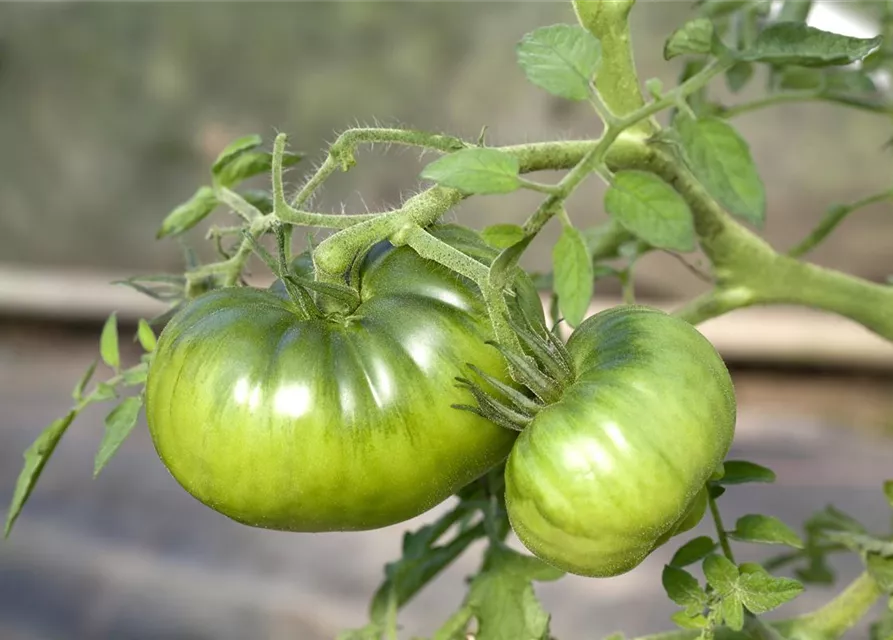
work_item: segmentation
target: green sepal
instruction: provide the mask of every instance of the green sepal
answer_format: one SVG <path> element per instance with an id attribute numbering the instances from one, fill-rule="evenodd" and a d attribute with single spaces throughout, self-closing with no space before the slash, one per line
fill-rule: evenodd
<path id="1" fill-rule="evenodd" d="M 530 363 L 528 359 L 493 342 L 487 342 L 498 350 L 514 369 L 516 381 L 530 389 L 541 401 L 547 404 L 557 401 L 560 396 L 561 390 L 555 381 L 545 374 L 536 366 Z"/>
<path id="2" fill-rule="evenodd" d="M 515 408 L 522 412 L 534 414 L 541 408 L 540 404 L 520 391 L 488 374 L 471 363 L 467 366 L 481 379 L 504 395 Z M 461 378 L 456 379 L 466 383 L 466 380 Z"/>

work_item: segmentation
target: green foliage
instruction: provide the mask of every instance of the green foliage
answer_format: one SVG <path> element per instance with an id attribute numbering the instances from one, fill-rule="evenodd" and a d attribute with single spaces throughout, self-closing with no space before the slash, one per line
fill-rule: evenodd
<path id="1" fill-rule="evenodd" d="M 531 82 L 554 95 L 571 100 L 586 100 L 591 94 L 590 84 L 597 71 L 601 56 L 600 42 L 587 31 L 578 26 L 566 25 L 555 25 L 538 29 L 526 35 L 518 44 L 516 50 L 519 64 Z"/>
<path id="2" fill-rule="evenodd" d="M 768 26 L 758 35 L 752 47 L 739 55 L 739 59 L 776 65 L 822 66 L 844 65 L 859 61 L 878 49 L 882 41 L 880 37 L 864 39 L 840 35 L 822 31 L 799 22 L 780 22 Z"/>
<path id="3" fill-rule="evenodd" d="M 755 514 L 750 514 L 739 518 L 734 531 L 729 532 L 729 536 L 739 541 L 766 544 L 782 544 L 798 549 L 804 548 L 804 543 L 796 533 L 780 520 L 774 517 Z"/>
<path id="4" fill-rule="evenodd" d="M 693 217 L 688 205 L 672 187 L 654 174 L 641 171 L 628 170 L 617 173 L 605 195 L 604 209 L 627 230 L 654 247 L 685 252 L 695 250 L 695 234 Z"/>
<path id="5" fill-rule="evenodd" d="M 432 180 L 443 186 L 457 189 L 467 194 L 504 194 L 517 190 L 521 185 L 518 175 L 520 168 L 517 158 L 495 149 L 485 148 L 471 148 L 461 150 L 445 156 L 429 164 L 421 173 L 422 178 Z"/>
<path id="6" fill-rule="evenodd" d="M 221 260 L 204 265 L 187 249 L 186 273 L 133 277 L 120 283 L 170 305 L 160 318 L 139 321 L 135 337 L 145 352 L 130 368 L 122 364 L 116 314 L 107 320 L 101 332 L 98 359 L 88 366 L 73 390 L 71 409 L 41 432 L 27 451 L 6 519 L 7 536 L 54 450 L 79 413 L 90 404 L 114 400 L 94 463 L 94 475 L 102 470 L 137 424 L 158 331 L 173 313 L 207 290 L 241 283 L 250 255 L 259 255 L 296 301 L 323 319 L 329 311 L 355 308 L 362 299 L 355 278 L 364 254 L 380 241 L 403 244 L 478 285 L 499 347 L 522 390 L 502 384 L 494 389 L 514 401 L 527 421 L 562 392 L 559 384 L 573 375 L 556 328 L 525 334 L 508 311 L 523 255 L 554 217 L 562 227 L 552 251 L 552 272 L 539 279 L 552 301 L 552 318 L 577 327 L 588 312 L 595 279 L 614 275 L 622 281 L 625 302 L 635 301 L 634 264 L 652 249 L 687 253 L 699 245 L 712 268 L 710 291 L 676 313 L 692 325 L 752 303 L 786 301 L 843 315 L 893 340 L 893 290 L 797 260 L 823 242 L 852 212 L 893 198 L 889 185 L 859 201 L 830 207 L 816 228 L 785 254 L 776 251 L 733 218 L 760 229 L 766 218 L 766 192 L 747 144 L 728 119 L 781 102 L 812 99 L 890 116 L 893 106 L 871 74 L 893 68 L 893 46 L 880 38 L 860 39 L 824 32 L 805 24 L 811 1 L 785 0 L 777 16 L 770 15 L 768 3 L 755 0 L 701 0 L 694 18 L 669 35 L 663 57 L 688 56 L 676 88 L 653 79 L 645 84 L 650 100 L 644 103 L 629 43 L 628 4 L 575 0 L 579 25 L 553 25 L 528 32 L 516 46 L 517 61 L 528 81 L 555 96 L 589 104 L 603 127 L 601 138 L 487 147 L 449 136 L 398 128 L 358 127 L 344 131 L 289 205 L 285 200 L 282 170 L 300 161 L 302 155 L 286 152 L 283 135 L 269 153 L 258 135 L 244 136 L 223 147 L 211 166 L 210 182 L 164 217 L 157 237 L 179 237 L 206 220 L 222 204 L 236 214 L 235 227 L 212 227 L 208 234 Z M 723 525 L 717 501 L 731 485 L 774 482 L 775 473 L 756 463 L 731 459 L 707 481 L 717 539 L 699 535 L 676 550 L 660 579 L 670 599 L 681 607 L 671 619 L 685 631 L 660 637 L 725 639 L 838 638 L 869 610 L 878 593 L 893 594 L 893 536 L 872 533 L 850 516 L 831 506 L 807 520 L 802 538 L 780 519 L 755 513 L 740 517 L 731 531 Z M 487 541 L 483 562 L 460 607 L 432 637 L 437 640 L 550 640 L 550 617 L 536 598 L 533 582 L 559 579 L 563 573 L 533 556 L 511 550 L 503 543 L 510 530 L 504 499 L 503 469 L 498 467 L 458 492 L 458 503 L 437 520 L 404 536 L 401 557 L 389 565 L 371 604 L 369 625 L 340 635 L 343 640 L 391 640 L 397 636 L 399 610 L 476 541 Z M 430 188 L 383 213 L 351 216 L 305 211 L 319 187 L 334 173 L 354 166 L 359 145 L 375 143 L 404 145 L 443 155 L 425 167 L 420 176 L 444 188 Z M 480 241 L 452 246 L 427 231 L 471 195 L 504 194 L 525 188 L 544 197 L 523 225 L 495 223 L 479 234 L 493 252 L 478 253 Z M 835 553 L 856 553 L 867 567 L 864 576 L 817 613 L 769 625 L 758 617 L 797 597 L 805 583 L 829 584 L 836 579 L 828 558 Z M 348 267 L 291 274 L 293 226 L 335 230 L 322 243 Z M 609 182 L 603 203 L 608 223 L 572 225 L 566 211 L 572 195 L 592 175 Z M 766 94 L 751 101 L 726 103 L 711 93 L 711 81 L 722 78 L 738 101 L 751 86 L 757 65 L 766 65 Z M 735 562 L 731 544 L 741 542 L 788 547 L 760 564 Z M 568 171 L 556 185 L 526 181 L 521 175 L 538 170 Z M 871 628 L 872 640 L 893 639 L 893 617 L 887 612 Z M 235 190 L 244 180 L 271 173 L 274 190 Z M 879 15 L 883 32 L 892 34 L 893 6 L 887 1 Z M 93 382 L 99 358 L 111 369 L 110 378 Z M 278 256 L 263 248 L 266 235 L 276 235 Z M 659 115 L 671 112 L 672 129 L 661 129 Z M 771 575 L 789 566 L 799 580 Z M 893 508 L 893 483 L 884 484 L 884 495 Z M 701 562 L 705 583 L 687 569 Z"/>
<path id="7" fill-rule="evenodd" d="M 687 164 L 709 193 L 732 214 L 760 228 L 765 221 L 766 201 L 764 187 L 750 154 L 748 146 L 731 125 L 717 118 L 693 119 L 680 114 L 673 123 L 679 135 Z"/>
<path id="8" fill-rule="evenodd" d="M 711 20 L 704 18 L 698 18 L 687 23 L 675 31 L 667 41 L 664 48 L 664 59 L 669 60 L 679 55 L 692 54 L 706 54 L 712 51 L 714 40 L 714 26 Z"/>
<path id="9" fill-rule="evenodd" d="M 577 326 L 584 318 L 591 299 L 594 276 L 593 268 L 585 240 L 581 232 L 569 223 L 565 223 L 560 237 L 554 246 L 552 258 L 553 262 L 554 286 L 562 315 L 571 326 Z"/>

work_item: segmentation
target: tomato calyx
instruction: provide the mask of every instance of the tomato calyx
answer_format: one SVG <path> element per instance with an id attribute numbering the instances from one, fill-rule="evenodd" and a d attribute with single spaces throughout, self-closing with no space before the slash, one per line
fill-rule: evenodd
<path id="1" fill-rule="evenodd" d="M 457 404 L 451 405 L 457 409 L 470 411 L 484 417 L 502 427 L 518 431 L 522 431 L 542 408 L 559 400 L 563 391 L 575 376 L 574 366 L 566 347 L 555 334 L 525 317 L 525 327 L 514 319 L 509 319 L 509 324 L 516 333 L 525 353 L 519 354 L 492 341 L 487 343 L 497 349 L 514 369 L 514 380 L 523 387 L 523 391 L 504 383 L 481 371 L 471 363 L 467 365 L 476 380 L 463 377 L 456 377 L 457 386 L 470 392 L 477 402 L 477 406 Z"/>

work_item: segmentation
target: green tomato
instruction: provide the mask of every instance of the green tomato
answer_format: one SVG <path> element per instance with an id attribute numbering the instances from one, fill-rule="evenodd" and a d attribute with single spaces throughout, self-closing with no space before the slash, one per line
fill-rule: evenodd
<path id="1" fill-rule="evenodd" d="M 472 413 L 451 408 L 452 403 L 471 404 L 474 398 L 454 383 L 469 361 L 501 380 L 509 381 L 504 361 L 497 350 L 484 344 L 493 334 L 477 287 L 449 270 L 419 257 L 409 248 L 378 248 L 371 252 L 358 271 L 361 304 L 350 315 L 304 320 L 281 289 L 227 288 L 199 296 L 174 317 L 161 334 L 149 372 L 146 392 L 148 424 L 157 452 L 175 479 L 198 500 L 235 520 L 258 527 L 294 531 L 366 530 L 396 523 L 423 513 L 506 458 L 517 435 Z M 487 260 L 496 254 L 469 234 L 447 229 L 439 234 Z M 517 297 L 530 313 L 542 314 L 539 298 L 528 279 L 518 280 Z"/>
<path id="2" fill-rule="evenodd" d="M 506 501 L 510 521 L 518 537 L 536 556 L 568 572 L 588 576 L 613 576 L 631 570 L 667 538 L 697 524 L 706 508 L 705 484 L 723 460 L 733 439 L 736 411 L 734 389 L 724 362 L 709 342 L 691 325 L 657 310 L 643 307 L 618 307 L 591 317 L 580 325 L 566 344 L 577 373 L 558 401 L 541 410 L 516 441 L 506 465 Z"/>

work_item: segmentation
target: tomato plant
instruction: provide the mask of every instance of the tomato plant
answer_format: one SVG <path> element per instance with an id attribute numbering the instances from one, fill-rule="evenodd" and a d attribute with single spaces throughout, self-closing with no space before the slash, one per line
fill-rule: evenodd
<path id="1" fill-rule="evenodd" d="M 188 251 L 184 273 L 132 278 L 125 283 L 169 305 L 165 314 L 139 324 L 136 336 L 145 351 L 138 363 L 122 367 L 116 316 L 109 317 L 100 336 L 100 357 L 112 375 L 92 385 L 96 363 L 76 382 L 71 410 L 44 430 L 27 452 L 5 524 L 8 535 L 56 446 L 80 412 L 93 403 L 115 400 L 95 460 L 98 474 L 134 428 L 143 405 L 158 454 L 179 482 L 201 501 L 243 523 L 296 531 L 362 529 L 400 522 L 454 495 L 442 517 L 404 536 L 402 551 L 371 600 L 368 625 L 342 634 L 342 640 L 396 639 L 399 609 L 478 540 L 486 540 L 483 561 L 458 609 L 431 637 L 435 640 L 551 640 L 550 617 L 535 596 L 533 582 L 559 579 L 565 572 L 608 577 L 627 571 L 709 515 L 716 534 L 691 538 L 677 549 L 659 577 L 670 599 L 680 606 L 662 640 L 830 640 L 844 637 L 893 587 L 893 535 L 872 533 L 844 512 L 830 506 L 805 523 L 803 537 L 776 517 L 747 513 L 730 528 L 723 521 L 718 499 L 732 486 L 775 480 L 774 472 L 754 462 L 726 459 L 735 426 L 735 399 L 729 375 L 720 357 L 695 326 L 709 319 L 753 305 L 798 305 L 838 314 L 893 342 L 893 287 L 815 265 L 806 259 L 851 213 L 893 198 L 890 185 L 851 203 L 834 205 L 795 247 L 781 251 L 760 237 L 768 203 L 760 172 L 732 119 L 781 103 L 816 101 L 890 117 L 893 101 L 884 87 L 893 73 L 893 0 L 872 3 L 880 35 L 857 39 L 810 26 L 810 1 L 784 0 L 776 10 L 765 0 L 699 1 L 693 18 L 668 35 L 663 56 L 686 58 L 679 83 L 668 89 L 654 78 L 640 83 L 628 24 L 634 1 L 572 0 L 578 24 L 544 26 L 521 37 L 515 48 L 521 71 L 540 89 L 591 110 L 603 129 L 598 137 L 504 145 L 405 128 L 357 127 L 344 131 L 290 199 L 282 172 L 302 159 L 279 133 L 268 151 L 259 135 L 240 138 L 221 150 L 207 182 L 163 219 L 157 237 L 182 237 L 220 208 L 235 215 L 236 224 L 208 229 L 220 259 L 203 265 Z M 439 156 L 420 171 L 426 187 L 391 210 L 353 214 L 313 211 L 308 204 L 330 176 L 354 167 L 358 148 L 374 144 L 412 147 Z M 636 305 L 636 263 L 655 251 L 672 254 L 710 284 L 704 293 L 668 314 Z M 523 190 L 542 196 L 523 224 L 496 224 L 476 232 L 441 222 L 461 201 Z M 808 584 L 833 582 L 829 553 L 856 552 L 866 571 L 813 613 L 766 621 L 762 615 L 797 597 Z M 550 273 L 537 275 L 539 299 L 519 261 L 549 223 L 560 227 Z M 594 283 L 607 277 L 620 280 L 624 305 L 588 318 Z M 591 221 L 592 202 L 576 209 L 569 198 L 589 179 L 605 183 L 604 222 Z M 737 561 L 733 543 L 783 545 L 787 551 L 759 563 Z M 267 290 L 250 286 L 245 277 L 252 255 L 262 258 L 278 281 Z M 871 625 L 872 640 L 893 639 L 893 614 L 885 612 Z M 760 74 L 766 94 L 751 100 L 740 93 Z M 245 189 L 243 180 L 269 173 L 270 190 Z M 296 259 L 294 228 L 315 229 Z M 524 177 L 544 169 L 563 173 L 553 184 Z M 697 250 L 709 264 L 708 273 L 688 261 Z M 719 98 L 714 85 L 722 77 L 729 92 Z M 893 480 L 882 488 L 893 508 Z M 275 257 L 261 241 L 276 237 Z M 774 575 L 787 566 L 796 577 Z"/>

